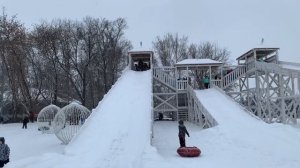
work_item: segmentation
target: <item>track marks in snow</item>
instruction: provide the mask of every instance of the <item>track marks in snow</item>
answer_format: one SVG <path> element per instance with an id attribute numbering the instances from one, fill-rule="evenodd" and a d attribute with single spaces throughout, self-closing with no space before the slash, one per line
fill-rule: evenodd
<path id="1" fill-rule="evenodd" d="M 104 167 L 107 168 L 115 167 L 116 164 L 119 164 L 118 160 L 121 160 L 118 158 L 122 157 L 123 154 L 124 156 L 124 150 L 125 152 L 124 145 L 125 147 L 124 140 L 128 138 L 128 133 L 123 133 L 118 137 L 113 140 L 109 148 L 109 152 L 108 152 L 106 157 L 104 159 Z"/>

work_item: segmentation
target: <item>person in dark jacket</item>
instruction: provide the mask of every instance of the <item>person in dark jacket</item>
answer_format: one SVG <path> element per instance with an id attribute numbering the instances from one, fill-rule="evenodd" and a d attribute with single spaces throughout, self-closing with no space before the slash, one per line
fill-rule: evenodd
<path id="1" fill-rule="evenodd" d="M 179 137 L 180 147 L 186 147 L 185 140 L 185 135 L 186 133 L 188 137 L 190 136 L 185 126 L 183 121 L 181 119 L 179 122 L 179 127 L 178 125 L 179 131 L 178 135 Z"/>
<path id="2" fill-rule="evenodd" d="M 203 80 L 204 85 L 205 89 L 208 89 L 209 88 L 210 80 L 208 76 L 206 75 Z"/>
<path id="3" fill-rule="evenodd" d="M 144 71 L 144 67 L 142 66 L 144 66 L 144 62 L 141 60 L 139 60 L 138 63 L 138 71 Z"/>
<path id="4" fill-rule="evenodd" d="M 6 143 L 5 145 L 5 141 L 4 137 L 0 137 L 0 168 L 4 167 L 4 164 L 7 164 L 9 161 L 10 149 Z"/>
<path id="5" fill-rule="evenodd" d="M 28 116 L 25 116 L 23 120 L 23 124 L 22 128 L 25 129 L 23 128 L 27 129 L 27 124 L 29 121 L 29 120 Z"/>
<path id="6" fill-rule="evenodd" d="M 163 120 L 163 113 L 159 113 L 159 120 Z"/>

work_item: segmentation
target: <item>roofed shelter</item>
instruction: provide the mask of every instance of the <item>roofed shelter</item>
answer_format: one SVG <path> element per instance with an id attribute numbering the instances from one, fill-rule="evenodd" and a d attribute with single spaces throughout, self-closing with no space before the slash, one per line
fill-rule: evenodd
<path id="1" fill-rule="evenodd" d="M 152 51 L 131 51 L 127 54 L 129 54 L 129 68 L 132 70 L 139 71 L 139 70 L 141 71 L 150 69 L 152 67 L 153 53 Z"/>
<path id="2" fill-rule="evenodd" d="M 223 65 L 223 63 L 221 62 L 210 59 L 186 59 L 179 62 L 178 62 L 174 65 L 176 69 L 177 78 L 180 82 L 183 78 L 188 78 L 189 82 L 194 88 L 195 89 L 202 89 L 203 87 L 201 83 L 202 83 L 202 79 L 206 76 L 210 79 L 209 83 L 210 83 L 216 80 L 221 80 L 222 75 L 220 73 L 220 69 Z M 213 81 L 211 80 L 214 79 Z"/>
<path id="3" fill-rule="evenodd" d="M 250 50 L 237 58 L 238 64 L 248 64 L 254 61 L 262 61 L 268 63 L 275 63 L 277 64 L 279 59 L 278 58 L 278 52 L 279 48 L 254 48 Z"/>

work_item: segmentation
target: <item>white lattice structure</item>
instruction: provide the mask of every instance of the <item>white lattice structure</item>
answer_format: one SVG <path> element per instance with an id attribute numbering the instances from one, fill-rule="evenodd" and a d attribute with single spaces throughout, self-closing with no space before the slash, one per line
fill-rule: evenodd
<path id="1" fill-rule="evenodd" d="M 287 62 L 282 62 L 278 60 L 278 52 L 279 48 L 254 48 L 237 58 L 239 66 L 235 70 L 247 69 L 246 70 L 232 78 L 232 82 L 222 86 L 224 90 L 238 102 L 243 105 L 254 114 L 261 118 L 263 120 L 268 123 L 279 122 L 283 123 L 296 124 L 300 105 L 300 97 L 299 93 L 300 87 L 299 83 L 300 79 L 300 64 Z M 235 83 L 239 92 L 233 92 L 227 89 L 226 87 Z M 233 76 L 233 72 L 226 75 L 229 76 Z"/>
<path id="2" fill-rule="evenodd" d="M 43 132 L 44 133 L 53 133 L 53 121 L 55 116 L 58 112 L 61 109 L 55 105 L 51 104 L 43 108 L 39 113 L 37 118 L 38 130 Z"/>
<path id="3" fill-rule="evenodd" d="M 296 124 L 298 118 L 300 118 L 300 63 L 279 61 L 278 54 L 279 48 L 254 48 L 237 58 L 238 65 L 232 66 L 224 65 L 220 62 L 207 59 L 188 59 L 178 62 L 172 67 L 153 67 L 153 105 L 154 119 L 161 114 L 176 113 L 175 118 L 172 114 L 172 120 L 182 119 L 180 120 L 187 120 L 205 128 L 215 125 L 215 121 L 193 93 L 193 89 L 203 89 L 209 87 L 216 87 L 221 89 L 255 115 L 268 123 L 279 122 L 289 124 Z M 209 82 L 209 86 L 205 86 L 203 78 L 208 76 Z"/>
<path id="4" fill-rule="evenodd" d="M 54 119 L 54 132 L 57 137 L 65 144 L 68 144 L 79 130 L 89 116 L 91 112 L 85 107 L 76 103 L 72 103 L 62 108 L 56 115 Z"/>

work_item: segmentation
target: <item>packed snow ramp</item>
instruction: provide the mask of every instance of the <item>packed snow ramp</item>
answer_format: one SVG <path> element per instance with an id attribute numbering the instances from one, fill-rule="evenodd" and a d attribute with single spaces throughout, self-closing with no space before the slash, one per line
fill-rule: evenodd
<path id="1" fill-rule="evenodd" d="M 257 122 L 259 119 L 253 115 L 249 113 L 240 105 L 231 98 L 221 91 L 215 88 L 210 88 L 212 89 L 199 90 L 195 90 L 197 96 L 199 100 L 207 110 L 213 117 L 222 127 L 231 126 L 241 125 L 245 124 L 245 121 L 249 122 L 253 121 Z"/>
<path id="2" fill-rule="evenodd" d="M 129 70 L 127 70 L 99 104 L 93 111 L 89 119 L 80 131 L 78 135 L 66 149 L 66 154 L 81 155 L 84 161 L 84 157 L 88 157 L 90 161 L 92 156 L 95 162 L 99 162 L 99 167 L 115 167 L 131 168 L 140 167 L 141 156 L 146 146 L 150 144 L 151 114 L 152 91 L 151 78 L 151 71 L 138 72 Z"/>

